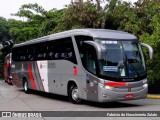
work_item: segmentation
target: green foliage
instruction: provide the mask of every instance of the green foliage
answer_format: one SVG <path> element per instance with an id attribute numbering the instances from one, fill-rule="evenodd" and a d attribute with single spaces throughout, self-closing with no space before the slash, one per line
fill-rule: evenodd
<path id="1" fill-rule="evenodd" d="M 66 25 L 66 29 L 79 28 L 98 28 L 96 27 L 100 26 L 102 16 L 98 10 L 96 6 L 93 2 L 74 2 L 70 4 L 67 9 L 65 9 L 64 15 L 62 19 L 63 23 L 67 24 Z"/>
<path id="2" fill-rule="evenodd" d="M 13 15 L 21 17 L 23 17 L 27 18 L 28 21 L 40 22 L 41 21 L 45 18 L 45 15 L 47 11 L 46 11 L 41 7 L 43 6 L 39 6 L 36 2 L 35 4 L 26 4 L 22 5 L 18 12 L 15 14 L 11 14 Z"/>
<path id="3" fill-rule="evenodd" d="M 160 80 L 159 72 L 158 72 L 160 68 L 160 61 L 159 63 L 160 57 L 160 48 L 159 50 L 160 44 L 160 1 L 154 0 L 146 0 L 141 2 L 139 1 L 137 2 L 138 10 L 138 14 L 139 14 L 137 22 L 139 19 L 140 24 L 137 25 L 141 28 L 140 31 L 141 29 L 140 33 L 142 34 L 138 34 L 140 41 L 146 43 L 150 44 L 154 49 L 154 60 L 152 61 L 147 61 L 148 71 L 148 75 L 149 81 L 151 84 L 155 82 Z"/>
<path id="4" fill-rule="evenodd" d="M 0 17 L 0 42 L 8 40 L 10 38 L 9 31 L 9 27 L 6 19 L 2 17 Z"/>
<path id="5" fill-rule="evenodd" d="M 43 20 L 43 22 L 40 29 L 40 35 L 42 36 L 51 34 L 57 32 L 63 31 L 66 29 L 62 29 L 65 27 L 62 25 L 63 21 L 62 23 L 62 18 L 64 11 L 65 10 L 51 10 L 46 13 L 46 18 L 44 22 Z"/>

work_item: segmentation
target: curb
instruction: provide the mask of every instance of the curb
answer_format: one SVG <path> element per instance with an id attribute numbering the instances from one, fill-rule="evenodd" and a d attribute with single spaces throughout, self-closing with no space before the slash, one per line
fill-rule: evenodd
<path id="1" fill-rule="evenodd" d="M 154 95 L 148 94 L 147 97 L 149 99 L 160 99 L 160 95 Z"/>

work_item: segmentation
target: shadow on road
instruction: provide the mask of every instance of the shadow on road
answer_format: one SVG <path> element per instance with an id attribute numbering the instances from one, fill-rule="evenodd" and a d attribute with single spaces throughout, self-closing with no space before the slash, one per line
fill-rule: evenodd
<path id="1" fill-rule="evenodd" d="M 78 105 L 84 105 L 93 107 L 104 108 L 118 108 L 135 107 L 142 106 L 144 105 L 133 104 L 132 102 L 130 103 L 126 102 L 126 104 L 123 100 L 123 102 L 112 102 L 100 103 L 96 102 L 88 101 L 83 100 L 81 104 L 75 104 Z M 43 97 L 51 99 L 58 100 L 64 102 L 69 102 L 69 100 L 67 96 L 63 96 L 49 93 L 46 93 L 38 91 L 31 91 L 30 95 L 31 94 L 35 94 L 40 96 Z M 24 92 L 23 90 L 19 90 L 20 92 Z"/>
<path id="2" fill-rule="evenodd" d="M 122 102 L 113 102 L 99 103 L 87 101 L 85 101 L 86 105 L 92 106 L 100 108 L 120 108 L 133 107 L 137 107 L 142 105 L 140 105 L 133 104 Z"/>

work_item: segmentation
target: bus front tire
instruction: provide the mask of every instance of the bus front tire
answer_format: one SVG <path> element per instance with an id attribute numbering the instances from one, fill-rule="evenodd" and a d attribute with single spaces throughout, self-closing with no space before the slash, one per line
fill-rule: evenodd
<path id="1" fill-rule="evenodd" d="M 24 92 L 28 94 L 30 91 L 28 87 L 28 83 L 27 80 L 24 80 L 23 86 Z"/>
<path id="2" fill-rule="evenodd" d="M 82 100 L 79 98 L 79 96 L 78 87 L 75 85 L 71 85 L 73 86 L 70 86 L 68 95 L 69 97 L 69 101 L 73 103 L 74 104 L 80 104 Z"/>

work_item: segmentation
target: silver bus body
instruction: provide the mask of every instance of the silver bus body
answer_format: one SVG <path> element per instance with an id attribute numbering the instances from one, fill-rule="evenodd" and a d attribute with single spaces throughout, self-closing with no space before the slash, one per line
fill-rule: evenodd
<path id="1" fill-rule="evenodd" d="M 12 60 L 13 58 L 12 68 L 13 84 L 19 87 L 24 87 L 24 89 L 31 89 L 51 93 L 67 96 L 71 95 L 73 100 L 77 101 L 77 98 L 92 101 L 101 102 L 129 100 L 140 99 L 146 98 L 148 89 L 147 77 L 145 65 L 142 51 L 140 50 L 141 48 L 136 36 L 125 32 L 112 30 L 100 29 L 77 29 L 68 31 L 54 34 L 22 43 L 14 45 L 12 52 Z M 131 52 L 127 53 L 132 47 L 135 55 Z M 71 87 L 73 84 L 77 89 L 72 89 Z M 134 61 L 141 61 L 139 62 L 129 62 L 133 60 Z M 26 80 L 27 86 L 23 85 Z M 110 52 L 110 46 L 112 50 Z M 84 48 L 80 51 L 79 49 Z M 137 45 L 132 45 L 135 43 Z"/>

